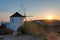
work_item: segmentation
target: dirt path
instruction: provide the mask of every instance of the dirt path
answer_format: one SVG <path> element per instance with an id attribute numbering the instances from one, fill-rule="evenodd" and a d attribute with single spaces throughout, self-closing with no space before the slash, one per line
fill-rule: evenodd
<path id="1" fill-rule="evenodd" d="M 38 39 L 35 37 L 34 37 L 27 35 L 21 35 L 19 36 L 8 36 L 3 39 L 4 40 L 44 40 L 42 38 L 38 38 Z"/>

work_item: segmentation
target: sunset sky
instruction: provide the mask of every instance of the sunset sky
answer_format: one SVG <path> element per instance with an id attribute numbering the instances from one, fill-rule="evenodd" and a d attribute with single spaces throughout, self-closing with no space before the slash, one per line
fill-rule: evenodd
<path id="1" fill-rule="evenodd" d="M 17 11 L 20 12 L 18 11 L 22 9 L 21 8 L 20 4 L 24 4 L 26 9 L 26 13 L 28 16 L 31 15 L 34 17 L 30 17 L 26 19 L 28 20 L 41 19 L 46 19 L 50 17 L 52 17 L 52 19 L 55 19 L 60 20 L 60 0 L 0 0 L 0 22 L 1 20 L 4 21 L 9 21 L 9 17 Z M 23 13 L 19 13 L 22 14 L 23 16 Z"/>

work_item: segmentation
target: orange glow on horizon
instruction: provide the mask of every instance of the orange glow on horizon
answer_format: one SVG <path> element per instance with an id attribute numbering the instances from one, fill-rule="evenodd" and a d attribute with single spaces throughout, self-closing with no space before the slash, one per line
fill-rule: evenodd
<path id="1" fill-rule="evenodd" d="M 53 17 L 51 16 L 47 16 L 47 18 L 45 19 L 52 20 L 53 20 Z"/>
<path id="2" fill-rule="evenodd" d="M 27 18 L 27 21 L 36 20 L 60 20 L 60 18 L 58 17 L 49 16 L 45 17 L 31 17 Z"/>

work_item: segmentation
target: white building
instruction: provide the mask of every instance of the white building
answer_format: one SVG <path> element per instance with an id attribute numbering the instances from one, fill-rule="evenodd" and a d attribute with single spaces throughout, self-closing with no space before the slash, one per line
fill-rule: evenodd
<path id="1" fill-rule="evenodd" d="M 9 28 L 15 31 L 16 33 L 17 31 L 17 29 L 24 24 L 24 16 L 23 16 L 17 12 L 11 16 L 10 17 L 10 23 L 8 24 L 8 28 Z"/>

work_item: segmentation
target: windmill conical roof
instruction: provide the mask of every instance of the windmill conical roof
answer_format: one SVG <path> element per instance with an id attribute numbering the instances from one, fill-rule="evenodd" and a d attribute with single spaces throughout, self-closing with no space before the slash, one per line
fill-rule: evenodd
<path id="1" fill-rule="evenodd" d="M 24 16 L 20 14 L 17 12 L 16 12 L 11 16 L 9 17 L 24 17 Z"/>

